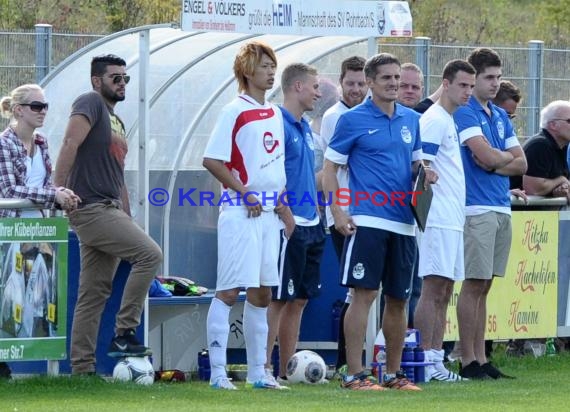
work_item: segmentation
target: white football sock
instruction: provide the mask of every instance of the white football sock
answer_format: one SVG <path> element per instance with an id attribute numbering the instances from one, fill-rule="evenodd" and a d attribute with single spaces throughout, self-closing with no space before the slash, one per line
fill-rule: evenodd
<path id="1" fill-rule="evenodd" d="M 256 307 L 246 301 L 244 305 L 243 320 L 243 330 L 246 347 L 247 365 L 248 365 L 247 378 L 248 382 L 255 382 L 264 378 L 265 374 L 264 366 L 266 359 L 266 351 L 268 330 L 267 311 L 267 307 Z"/>
<path id="2" fill-rule="evenodd" d="M 209 353 L 211 376 L 210 382 L 213 383 L 220 377 L 227 377 L 226 368 L 227 360 L 226 355 L 229 332 L 229 317 L 231 308 L 218 298 L 213 298 L 207 316 L 207 342 Z"/>

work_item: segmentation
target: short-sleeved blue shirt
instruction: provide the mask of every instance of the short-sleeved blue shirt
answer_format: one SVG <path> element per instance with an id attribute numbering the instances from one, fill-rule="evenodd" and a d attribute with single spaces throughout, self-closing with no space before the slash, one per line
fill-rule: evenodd
<path id="1" fill-rule="evenodd" d="M 284 108 L 280 107 L 283 114 L 285 137 L 285 155 L 286 187 L 288 194 L 288 202 L 298 224 L 308 223 L 317 220 L 317 208 L 318 200 L 317 195 L 316 180 L 314 170 L 315 159 L 313 138 L 310 126 L 306 120 L 302 117 L 300 122 L 288 111 Z"/>
<path id="2" fill-rule="evenodd" d="M 414 111 L 396 103 L 394 112 L 391 118 L 380 110 L 370 98 L 361 104 L 344 113 L 340 117 L 325 156 L 328 159 L 337 164 L 348 164 L 349 172 L 350 205 L 349 212 L 357 225 L 379 228 L 406 235 L 414 235 L 414 220 L 409 206 L 412 196 L 408 193 L 412 191 L 412 162 L 420 159 L 421 147 L 419 120 L 420 115 Z M 370 198 L 361 200 L 357 204 L 356 200 L 366 196 Z M 341 201 L 347 201 L 343 193 Z M 401 193 L 406 195 L 400 202 Z"/>
<path id="3" fill-rule="evenodd" d="M 488 106 L 491 112 L 491 117 L 486 113 L 484 109 L 474 96 L 471 96 L 468 104 L 459 108 L 454 114 L 454 119 L 457 125 L 461 146 L 461 151 L 466 183 L 466 214 L 477 214 L 485 210 L 494 210 L 500 212 L 510 213 L 510 203 L 509 178 L 495 173 L 489 173 L 477 165 L 474 160 L 473 155 L 466 143 L 468 139 L 477 136 L 484 136 L 492 147 L 504 151 L 520 145 L 514 130 L 506 112 L 489 101 Z"/>

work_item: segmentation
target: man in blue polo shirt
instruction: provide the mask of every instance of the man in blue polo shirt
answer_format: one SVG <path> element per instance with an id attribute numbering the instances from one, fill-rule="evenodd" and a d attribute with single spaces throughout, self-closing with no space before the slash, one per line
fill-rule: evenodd
<path id="1" fill-rule="evenodd" d="M 476 83 L 468 104 L 459 108 L 454 115 L 459 134 L 466 185 L 466 220 L 464 229 L 465 275 L 457 305 L 458 324 L 461 347 L 462 368 L 459 373 L 464 378 L 479 379 L 508 377 L 487 361 L 485 350 L 486 301 L 494 276 L 504 277 L 511 243 L 511 215 L 509 185 L 509 176 L 524 174 L 527 168 L 526 158 L 506 112 L 491 103 L 499 89 L 502 72 L 500 56 L 493 50 L 479 47 L 471 53 L 468 60 L 476 70 Z"/>
<path id="2" fill-rule="evenodd" d="M 369 58 L 363 69 L 372 97 L 361 104 L 341 115 L 325 155 L 324 180 L 325 191 L 333 194 L 332 212 L 336 229 L 346 237 L 341 263 L 340 280 L 342 285 L 354 288 L 354 294 L 346 314 L 344 326 L 348 369 L 340 384 L 344 388 L 354 390 L 384 390 L 388 389 L 421 390 L 408 380 L 400 369 L 400 364 L 407 323 L 405 308 L 409 294 L 416 247 L 413 217 L 409 205 L 411 200 L 412 182 L 421 156 L 421 142 L 419 134 L 419 114 L 397 103 L 400 74 L 400 61 L 392 54 L 382 53 Z M 363 373 L 362 352 L 369 310 L 377 295 L 381 283 L 386 299 L 386 304 L 382 322 L 387 344 L 387 362 L 383 385 L 376 384 Z M 340 194 L 336 172 L 343 165 L 348 165 L 350 198 L 349 216 L 339 207 L 346 202 L 346 190 L 342 189 Z M 426 173 L 426 184 L 437 181 L 437 175 L 429 169 Z"/>
<path id="3" fill-rule="evenodd" d="M 279 286 L 273 288 L 273 298 L 268 311 L 269 328 L 266 367 L 271 364 L 271 353 L 277 336 L 279 345 L 279 382 L 286 380 L 286 366 L 289 359 L 295 352 L 303 310 L 308 300 L 320 294 L 320 260 L 324 249 L 325 235 L 318 211 L 318 204 L 316 178 L 314 171 L 314 144 L 310 126 L 303 116 L 304 112 L 313 110 L 316 100 L 321 97 L 316 68 L 302 63 L 295 63 L 286 67 L 282 74 L 281 83 L 284 96 L 284 104 L 280 108 L 283 114 L 285 135 L 285 161 L 287 200 L 282 203 L 289 204 L 295 220 L 296 227 L 289 239 L 282 235 L 279 262 Z"/>

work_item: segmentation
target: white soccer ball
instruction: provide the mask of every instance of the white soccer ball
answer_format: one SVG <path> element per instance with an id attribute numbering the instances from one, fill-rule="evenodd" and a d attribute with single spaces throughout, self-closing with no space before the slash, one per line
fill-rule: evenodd
<path id="1" fill-rule="evenodd" d="M 113 379 L 117 381 L 132 382 L 144 385 L 149 385 L 153 383 L 155 373 L 152 365 L 148 359 L 148 357 L 126 357 L 119 360 L 113 370 Z"/>
<path id="2" fill-rule="evenodd" d="M 309 350 L 303 350 L 294 354 L 289 360 L 287 364 L 286 376 L 289 382 L 294 383 L 307 383 L 311 384 L 320 383 L 325 379 L 327 370 L 326 365 L 321 356 L 314 352 Z"/>

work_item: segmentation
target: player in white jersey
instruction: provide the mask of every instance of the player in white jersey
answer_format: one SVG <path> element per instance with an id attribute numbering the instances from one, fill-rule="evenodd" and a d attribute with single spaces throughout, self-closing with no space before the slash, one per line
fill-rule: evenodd
<path id="1" fill-rule="evenodd" d="M 340 115 L 363 101 L 367 93 L 368 89 L 363 69 L 366 62 L 364 58 L 357 56 L 353 56 L 344 60 L 341 64 L 340 85 L 342 92 L 342 99 L 326 111 L 323 117 L 321 125 L 321 140 L 324 144 L 323 149 L 324 153 L 335 131 L 336 125 Z M 351 289 L 349 289 L 339 318 L 339 323 L 338 346 L 336 368 L 337 370 L 346 364 L 346 355 L 344 333 L 344 318 L 351 299 Z M 326 224 L 329 229 L 337 257 L 340 262 L 345 237 L 334 228 L 334 219 L 328 205 L 325 210 L 326 220 Z M 337 170 L 337 177 L 340 188 L 348 188 L 348 168 L 342 167 Z M 329 201 L 329 194 L 325 194 L 325 201 Z M 343 206 L 343 211 L 348 212 L 348 206 Z"/>
<path id="2" fill-rule="evenodd" d="M 464 266 L 463 229 L 465 218 L 465 179 L 457 131 L 452 115 L 459 106 L 465 105 L 468 101 L 475 83 L 475 69 L 465 60 L 452 60 L 444 66 L 441 97 L 420 117 L 420 128 L 424 163 L 435 170 L 439 177 L 438 184 L 432 186 L 434 194 L 427 221 L 425 232 L 417 235 L 419 250 L 419 276 L 424 280 L 414 318 L 415 326 L 420 332 L 427 361 L 435 364 L 426 368 L 426 380 L 451 381 L 463 380 L 460 376 L 446 369 L 443 364 L 444 352 L 442 348 L 447 308 L 453 289 L 454 281 L 461 281 L 464 277 Z"/>
<path id="3" fill-rule="evenodd" d="M 273 104 L 266 102 L 261 104 L 252 97 L 242 93 L 222 109 L 210 138 L 204 157 L 222 160 L 233 176 L 243 184 L 245 188 L 261 201 L 262 210 L 271 210 L 275 207 L 278 196 L 267 196 L 272 193 L 280 193 L 285 185 L 286 178 L 283 174 L 284 163 L 283 122 L 281 111 Z M 221 201 L 222 209 L 231 208 L 238 208 L 241 212 L 247 200 L 242 197 L 244 193 L 239 193 L 233 188 L 223 186 L 222 191 L 222 197 Z M 257 136 L 257 139 L 252 139 L 251 136 Z"/>
<path id="4" fill-rule="evenodd" d="M 290 209 L 278 203 L 278 196 L 285 188 L 283 125 L 280 109 L 264 101 L 266 92 L 273 87 L 277 61 L 274 51 L 264 43 L 253 41 L 242 45 L 234 61 L 234 71 L 241 94 L 221 112 L 204 155 L 203 166 L 223 184 L 222 197 L 223 201 L 218 222 L 218 275 L 215 295 L 210 306 L 207 319 L 207 339 L 211 369 L 210 386 L 217 389 L 236 390 L 236 386 L 228 379 L 226 369 L 226 352 L 229 333 L 229 316 L 232 305 L 236 302 L 241 287 L 247 289 L 243 315 L 243 327 L 248 367 L 246 385 L 264 389 L 283 389 L 271 375 L 266 375 L 264 367 L 268 328 L 267 319 L 267 308 L 271 300 L 271 287 L 278 285 L 277 265 L 281 226 L 279 215 L 287 225 L 285 231 L 287 238 L 292 233 L 295 224 Z"/>

